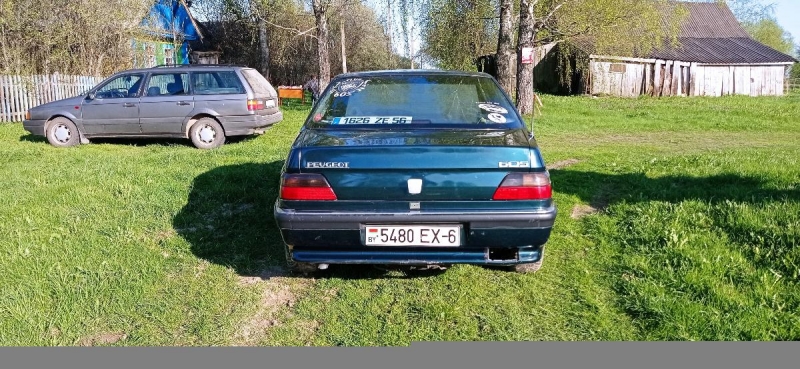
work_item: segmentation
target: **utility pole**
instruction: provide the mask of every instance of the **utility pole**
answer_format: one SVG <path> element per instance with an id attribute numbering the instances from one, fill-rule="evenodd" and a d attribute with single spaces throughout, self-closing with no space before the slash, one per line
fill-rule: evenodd
<path id="1" fill-rule="evenodd" d="M 341 33 L 341 49 L 342 69 L 342 73 L 347 73 L 346 49 L 345 46 L 345 34 L 344 5 L 341 12 L 341 19 L 340 27 Z"/>

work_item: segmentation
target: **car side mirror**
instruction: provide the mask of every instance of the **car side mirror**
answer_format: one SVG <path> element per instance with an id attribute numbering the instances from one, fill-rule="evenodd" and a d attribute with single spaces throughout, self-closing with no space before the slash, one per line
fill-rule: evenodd
<path id="1" fill-rule="evenodd" d="M 86 100 L 94 100 L 96 97 L 95 93 L 91 92 L 86 95 Z"/>

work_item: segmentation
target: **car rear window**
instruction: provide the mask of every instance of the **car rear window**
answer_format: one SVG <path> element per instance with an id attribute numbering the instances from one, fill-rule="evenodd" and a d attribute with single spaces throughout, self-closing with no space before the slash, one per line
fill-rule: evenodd
<path id="1" fill-rule="evenodd" d="M 250 86 L 253 91 L 256 95 L 278 96 L 272 85 L 257 71 L 253 69 L 243 69 L 242 73 L 244 77 Z"/>
<path id="2" fill-rule="evenodd" d="M 491 78 L 478 76 L 452 75 L 388 75 L 390 76 L 341 78 L 334 80 L 321 98 L 311 115 L 308 124 L 312 126 L 318 126 L 413 125 L 443 126 L 466 125 L 473 128 L 517 128 L 522 126 L 512 105 Z"/>
<path id="3" fill-rule="evenodd" d="M 195 95 L 200 95 L 223 94 L 243 94 L 245 91 L 237 75 L 234 71 L 212 71 L 208 72 L 193 72 L 191 77 Z"/>

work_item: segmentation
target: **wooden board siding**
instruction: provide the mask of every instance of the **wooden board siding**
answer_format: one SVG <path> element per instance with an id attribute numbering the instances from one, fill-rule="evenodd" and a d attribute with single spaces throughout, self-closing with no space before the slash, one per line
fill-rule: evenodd
<path id="1" fill-rule="evenodd" d="M 785 66 L 781 65 L 732 65 L 728 66 L 708 65 L 696 65 L 694 70 L 699 81 L 704 81 L 694 92 L 694 96 L 720 96 L 737 94 L 755 96 L 782 96 L 784 92 Z"/>
<path id="2" fill-rule="evenodd" d="M 603 94 L 616 96 L 633 97 L 638 96 L 644 93 L 648 87 L 649 83 L 645 82 L 649 79 L 644 64 L 630 63 L 606 62 L 590 62 L 591 78 L 591 90 L 593 94 Z M 612 70 L 612 66 L 624 66 L 622 73 L 618 67 L 613 68 L 616 72 Z"/>
<path id="3" fill-rule="evenodd" d="M 646 94 L 654 96 L 719 96 L 737 94 L 756 96 L 780 96 L 784 94 L 785 75 L 786 65 L 712 65 L 669 60 L 655 60 L 628 58 L 619 58 L 624 60 L 594 59 L 590 60 L 590 93 L 596 95 L 606 95 L 628 97 L 634 97 Z"/>

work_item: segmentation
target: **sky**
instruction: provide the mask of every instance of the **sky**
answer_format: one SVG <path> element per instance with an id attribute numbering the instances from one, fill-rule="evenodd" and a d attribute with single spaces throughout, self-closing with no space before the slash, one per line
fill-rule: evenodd
<path id="1" fill-rule="evenodd" d="M 775 17 L 780 25 L 794 37 L 795 44 L 800 44 L 800 0 L 770 0 L 766 3 L 773 3 L 775 6 Z"/>

